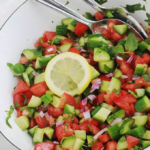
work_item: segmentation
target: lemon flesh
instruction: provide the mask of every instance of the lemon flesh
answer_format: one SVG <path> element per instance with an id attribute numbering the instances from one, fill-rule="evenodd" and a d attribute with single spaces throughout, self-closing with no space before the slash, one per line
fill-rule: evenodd
<path id="1" fill-rule="evenodd" d="M 89 84 L 91 80 L 91 70 L 89 65 L 86 59 L 83 57 L 77 54 L 69 52 L 64 53 L 60 54 L 52 59 L 48 64 L 46 68 L 45 75 L 45 81 L 50 90 L 55 94 L 59 96 L 60 96 L 65 92 L 73 96 L 81 94 L 87 87 Z"/>

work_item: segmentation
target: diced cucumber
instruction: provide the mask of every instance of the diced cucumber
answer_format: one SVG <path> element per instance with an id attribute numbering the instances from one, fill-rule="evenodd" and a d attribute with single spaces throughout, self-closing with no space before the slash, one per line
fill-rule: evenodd
<path id="1" fill-rule="evenodd" d="M 42 102 L 46 103 L 45 104 L 45 105 L 49 105 L 50 104 L 52 100 L 52 96 L 49 94 L 48 93 L 44 94 L 41 98 Z"/>
<path id="2" fill-rule="evenodd" d="M 70 114 L 75 115 L 75 107 L 70 105 L 66 104 L 64 108 L 64 109 L 63 113 L 66 114 Z"/>
<path id="3" fill-rule="evenodd" d="M 94 61 L 101 62 L 106 61 L 110 61 L 110 55 L 105 51 L 99 48 L 94 48 Z"/>
<path id="4" fill-rule="evenodd" d="M 113 72 L 115 65 L 115 64 L 114 60 L 110 60 L 112 61 L 100 62 L 98 62 L 98 66 L 100 71 L 103 73 L 108 73 Z"/>
<path id="5" fill-rule="evenodd" d="M 52 96 L 54 93 L 52 91 L 48 90 L 45 92 Z"/>
<path id="6" fill-rule="evenodd" d="M 120 69 L 115 69 L 114 72 L 114 77 L 119 78 L 123 75 L 123 74 Z"/>
<path id="7" fill-rule="evenodd" d="M 54 95 L 52 95 L 52 98 L 53 100 L 51 104 L 55 107 L 58 108 L 59 107 L 61 102 L 59 97 L 58 97 Z"/>
<path id="8" fill-rule="evenodd" d="M 61 21 L 63 25 L 67 25 L 67 26 L 74 20 L 70 18 L 63 18 L 65 19 L 61 19 L 63 20 Z"/>
<path id="9" fill-rule="evenodd" d="M 102 103 L 101 106 L 109 110 L 114 113 L 115 112 L 116 112 L 118 108 L 117 107 L 113 107 L 113 106 L 106 103 Z"/>
<path id="10" fill-rule="evenodd" d="M 133 127 L 143 126 L 147 123 L 148 119 L 148 116 L 146 115 L 142 116 L 134 116 L 133 118 L 135 119 L 135 123 L 134 123 Z"/>
<path id="11" fill-rule="evenodd" d="M 122 136 L 119 140 L 117 146 L 117 150 L 127 150 L 128 148 L 128 146 L 125 136 Z"/>
<path id="12" fill-rule="evenodd" d="M 56 123 L 60 121 L 64 122 L 64 120 L 63 116 L 59 116 L 56 121 Z"/>
<path id="13" fill-rule="evenodd" d="M 139 138 L 141 138 L 146 131 L 147 130 L 143 127 L 145 126 L 140 126 L 138 127 L 137 127 L 127 132 L 126 134 L 129 135 Z"/>
<path id="14" fill-rule="evenodd" d="M 139 89 L 135 89 L 136 94 L 138 98 L 143 97 L 145 94 L 145 89 L 141 89 L 143 88 Z"/>
<path id="15" fill-rule="evenodd" d="M 19 108 L 21 109 L 22 112 L 23 110 L 22 115 L 30 117 L 31 119 L 34 114 L 35 110 L 34 108 L 30 108 L 27 106 Z M 29 114 L 26 114 L 27 111 Z M 24 114 L 25 111 L 25 115 Z"/>
<path id="16" fill-rule="evenodd" d="M 39 143 L 43 142 L 44 133 L 43 129 L 37 128 L 36 128 L 34 133 L 33 140 L 34 143 Z"/>
<path id="17" fill-rule="evenodd" d="M 135 104 L 135 108 L 137 112 L 146 112 L 150 110 L 150 101 L 146 95 L 145 96 L 139 99 Z"/>
<path id="18" fill-rule="evenodd" d="M 102 83 L 102 84 L 99 89 L 99 93 L 103 92 L 107 92 L 108 88 L 110 84 L 110 82 L 108 81 L 103 80 L 101 83 Z"/>
<path id="19" fill-rule="evenodd" d="M 75 27 L 77 23 L 77 22 L 78 21 L 74 20 L 68 25 L 67 29 L 73 32 L 74 32 Z"/>
<path id="20" fill-rule="evenodd" d="M 50 61 L 57 55 L 55 54 L 49 54 L 51 55 L 47 55 L 39 57 L 39 62 L 40 66 L 47 66 L 47 65 L 49 62 Z M 51 51 L 51 48 L 50 49 Z M 48 50 L 49 50 L 49 49 L 48 48 Z"/>
<path id="21" fill-rule="evenodd" d="M 27 84 L 30 88 L 30 81 L 27 73 L 25 71 L 22 75 L 24 80 Z"/>
<path id="22" fill-rule="evenodd" d="M 128 26 L 125 24 L 121 24 L 123 25 L 113 25 L 113 27 L 117 33 L 119 33 L 121 35 L 125 34 L 127 31 Z"/>
<path id="23" fill-rule="evenodd" d="M 34 133 L 36 128 L 38 128 L 38 124 L 37 126 L 35 126 L 32 128 L 28 130 L 28 132 L 33 138 Z"/>
<path id="24" fill-rule="evenodd" d="M 71 48 L 72 44 L 73 43 L 67 43 L 59 47 L 59 50 L 62 52 L 66 52 Z"/>
<path id="25" fill-rule="evenodd" d="M 23 49 L 23 54 L 25 55 L 28 60 L 33 60 L 43 55 L 42 54 L 40 51 L 38 51 L 29 49 L 25 49 L 24 51 Z"/>
<path id="26" fill-rule="evenodd" d="M 92 146 L 95 140 L 92 135 L 87 135 L 87 142 L 89 147 L 93 147 Z"/>
<path id="27" fill-rule="evenodd" d="M 141 76 L 144 75 L 147 70 L 147 66 L 148 68 L 147 64 L 137 64 L 135 70 L 134 74 L 137 75 Z"/>
<path id="28" fill-rule="evenodd" d="M 38 115 L 39 117 L 39 112 L 35 112 L 34 117 L 35 120 Z"/>
<path id="29" fill-rule="evenodd" d="M 79 109 L 75 109 L 75 115 L 78 116 L 79 116 L 80 112 L 81 113 Z"/>
<path id="30" fill-rule="evenodd" d="M 110 12 L 112 11 L 107 11 L 106 15 L 109 19 L 110 18 L 114 17 L 112 13 Z"/>
<path id="31" fill-rule="evenodd" d="M 108 128 L 108 132 L 112 140 L 118 140 L 120 137 L 120 128 L 118 124 L 115 125 Z"/>
<path id="32" fill-rule="evenodd" d="M 22 116 L 20 117 L 16 119 L 15 118 L 15 122 L 22 131 L 26 130 L 29 126 L 29 118 L 26 116 Z"/>
<path id="33" fill-rule="evenodd" d="M 75 36 L 75 33 L 70 31 L 69 36 L 69 38 L 73 38 L 74 40 Z"/>
<path id="34" fill-rule="evenodd" d="M 80 150 L 84 143 L 84 141 L 78 138 L 76 138 L 73 148 L 79 150 Z"/>
<path id="35" fill-rule="evenodd" d="M 44 72 L 40 74 L 36 76 L 35 76 L 34 80 L 34 84 L 38 84 L 37 83 L 45 81 L 44 76 L 45 72 Z"/>
<path id="36" fill-rule="evenodd" d="M 52 139 L 54 133 L 54 129 L 50 127 L 47 127 L 43 129 L 45 135 L 50 139 Z"/>
<path id="37" fill-rule="evenodd" d="M 29 67 L 31 66 L 27 67 L 25 71 L 28 75 L 29 79 L 32 79 L 33 77 L 33 76 L 32 72 L 36 71 L 31 67 Z"/>
<path id="38" fill-rule="evenodd" d="M 111 93 L 114 89 L 119 90 L 120 90 L 121 86 L 121 81 L 118 79 L 114 77 L 113 76 L 110 82 L 109 89 L 108 87 L 107 93 Z"/>
<path id="39" fill-rule="evenodd" d="M 64 138 L 63 139 L 61 142 L 61 146 L 64 148 L 68 148 L 73 147 L 76 140 L 76 137 L 72 136 Z"/>
<path id="40" fill-rule="evenodd" d="M 79 125 L 80 124 L 86 120 L 87 119 L 83 118 L 79 121 Z"/>
<path id="41" fill-rule="evenodd" d="M 145 51 L 148 47 L 149 46 L 146 42 L 142 41 L 143 42 L 139 43 L 138 48 L 140 51 Z"/>
<path id="42" fill-rule="evenodd" d="M 82 130 L 76 130 L 74 131 L 75 133 L 75 137 L 78 138 L 83 139 L 81 140 L 86 140 L 86 131 Z"/>
<path id="43" fill-rule="evenodd" d="M 133 118 L 128 118 L 124 120 L 120 128 L 120 134 L 124 134 L 131 130 L 132 127 L 135 121 Z"/>
<path id="44" fill-rule="evenodd" d="M 39 56 L 36 60 L 35 65 L 35 69 L 40 69 L 41 67 L 40 62 L 40 58 Z"/>
<path id="45" fill-rule="evenodd" d="M 92 80 L 98 77 L 100 74 L 94 67 L 90 65 L 91 70 L 92 74 Z"/>
<path id="46" fill-rule="evenodd" d="M 145 130 L 147 131 L 143 134 L 142 139 L 149 140 L 150 140 L 150 131 L 149 130 Z"/>
<path id="47" fill-rule="evenodd" d="M 103 107 L 101 107 L 99 111 L 93 116 L 93 120 L 94 119 L 100 122 L 101 123 L 105 122 L 105 121 L 110 113 L 111 113 L 111 111 Z"/>
<path id="48" fill-rule="evenodd" d="M 93 20 L 93 17 L 91 13 L 87 12 L 85 12 L 85 18 L 91 20 Z"/>
<path id="49" fill-rule="evenodd" d="M 65 25 L 57 25 L 56 28 L 56 35 L 60 35 L 65 36 L 67 35 L 67 26 Z"/>
<path id="50" fill-rule="evenodd" d="M 122 109 L 119 110 L 111 115 L 109 116 L 108 116 L 107 120 L 108 124 L 111 124 L 112 121 L 117 118 L 124 118 L 125 116 L 125 111 Z"/>
<path id="51" fill-rule="evenodd" d="M 33 95 L 30 100 L 28 104 L 28 107 L 39 107 L 37 106 L 41 105 L 42 101 L 41 98 L 38 97 Z"/>
<path id="52" fill-rule="evenodd" d="M 147 95 L 150 96 L 150 86 L 148 87 L 146 87 L 145 90 Z"/>
<path id="53" fill-rule="evenodd" d="M 146 74 L 150 76 L 150 68 L 149 66 L 146 72 Z"/>
<path id="54" fill-rule="evenodd" d="M 142 147 L 145 148 L 149 146 L 150 146 L 150 141 L 144 140 L 142 140 Z M 146 149 L 148 150 L 150 148 Z"/>
<path id="55" fill-rule="evenodd" d="M 67 38 L 61 35 L 57 35 L 53 38 L 52 43 L 53 44 L 60 44 L 61 40 L 62 40 Z"/>
<path id="56" fill-rule="evenodd" d="M 91 111 L 91 115 L 93 116 L 100 110 L 101 106 L 97 106 L 96 108 Z"/>
<path id="57" fill-rule="evenodd" d="M 79 45 L 82 47 L 86 46 L 85 45 L 85 37 L 80 37 L 79 41 Z"/>

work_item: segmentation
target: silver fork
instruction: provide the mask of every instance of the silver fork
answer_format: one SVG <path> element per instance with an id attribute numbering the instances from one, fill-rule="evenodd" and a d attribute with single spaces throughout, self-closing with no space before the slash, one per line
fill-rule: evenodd
<path id="1" fill-rule="evenodd" d="M 122 22 L 127 22 L 125 23 L 132 25 L 130 26 L 136 27 L 138 31 L 143 38 L 144 39 L 146 39 L 148 37 L 145 31 L 144 30 L 135 18 L 133 18 L 129 12 L 124 8 L 120 6 L 114 7 L 107 7 L 107 8 L 97 3 L 96 1 L 92 0 L 82 0 L 84 1 L 95 9 L 103 13 L 104 14 L 107 12 L 105 11 L 112 10 L 118 10 L 117 13 L 117 17 L 118 19 L 124 21 Z"/>
<path id="2" fill-rule="evenodd" d="M 55 0 L 34 0 L 49 7 L 67 16 L 68 17 L 69 17 L 82 23 L 86 25 L 91 29 L 92 33 L 99 33 L 99 30 L 98 29 L 102 27 L 108 28 L 107 27 L 107 21 L 111 20 L 109 19 L 104 19 L 97 21 L 92 21 L 87 19 L 81 15 L 72 10 L 59 2 Z M 118 20 L 125 24 L 126 24 L 131 27 L 131 29 L 143 39 L 143 38 L 138 31 L 129 24 L 123 21 L 118 19 L 114 19 L 114 20 Z"/>

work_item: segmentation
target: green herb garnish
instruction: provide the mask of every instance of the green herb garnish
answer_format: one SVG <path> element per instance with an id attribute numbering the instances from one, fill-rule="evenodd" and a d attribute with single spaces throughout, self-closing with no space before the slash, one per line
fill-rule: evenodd
<path id="1" fill-rule="evenodd" d="M 143 77 L 144 78 L 146 82 L 150 82 L 150 75 L 149 77 L 146 73 Z"/>
<path id="2" fill-rule="evenodd" d="M 20 104 L 15 101 L 14 102 L 14 107 L 16 108 L 20 107 Z"/>
<path id="3" fill-rule="evenodd" d="M 113 90 L 118 96 L 120 94 L 120 90 L 114 89 Z"/>
<path id="4" fill-rule="evenodd" d="M 65 131 L 67 132 L 68 131 L 67 124 L 65 124 Z"/>
<path id="5" fill-rule="evenodd" d="M 150 26 L 150 13 L 146 13 L 146 15 L 148 19 L 146 20 L 145 20 Z"/>
<path id="6" fill-rule="evenodd" d="M 135 88 L 139 88 L 141 85 L 141 83 L 137 85 L 136 84 Z"/>
<path id="7" fill-rule="evenodd" d="M 14 108 L 11 104 L 10 109 L 9 111 L 5 111 L 7 114 L 8 115 L 6 119 L 6 123 L 11 129 L 12 127 L 9 122 L 9 118 L 10 119 L 12 114 L 14 110 Z"/>
<path id="8" fill-rule="evenodd" d="M 68 5 L 69 3 L 69 1 L 67 1 L 65 5 Z"/>
<path id="9" fill-rule="evenodd" d="M 25 98 L 24 103 L 25 106 L 27 104 L 27 100 L 28 100 L 26 96 L 27 95 L 21 95 Z"/>
<path id="10" fill-rule="evenodd" d="M 108 72 L 109 73 L 110 73 L 114 70 L 110 68 L 105 64 L 104 66 L 104 70 Z"/>
<path id="11" fill-rule="evenodd" d="M 94 0 L 97 2 L 102 5 L 103 4 L 107 2 L 107 0 Z"/>

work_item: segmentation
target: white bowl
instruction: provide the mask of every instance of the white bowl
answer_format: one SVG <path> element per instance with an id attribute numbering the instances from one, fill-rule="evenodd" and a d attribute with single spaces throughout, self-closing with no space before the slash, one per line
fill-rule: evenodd
<path id="1" fill-rule="evenodd" d="M 6 124 L 5 121 L 7 115 L 4 110 L 9 110 L 9 106 L 13 104 L 12 95 L 13 89 L 17 82 L 17 78 L 13 76 L 10 70 L 5 63 L 10 62 L 14 64 L 19 61 L 22 50 L 26 48 L 34 48 L 34 44 L 37 39 L 42 36 L 43 32 L 47 30 L 51 31 L 55 31 L 55 26 L 61 23 L 61 19 L 65 17 L 57 12 L 45 6 L 40 4 L 33 0 L 28 0 L 12 15 L 3 27 L 0 32 L 0 69 L 1 67 L 0 74 L 0 129 L 4 136 L 11 142 L 20 149 L 25 150 L 33 150 L 34 146 L 31 138 L 26 131 L 22 132 L 19 128 L 14 122 L 14 120 L 16 117 L 16 112 L 14 112 L 10 121 L 12 128 L 11 130 Z M 90 12 L 94 13 L 96 11 L 90 7 L 81 0 L 68 0 L 69 2 L 68 6 L 78 12 L 82 14 L 85 12 Z M 146 4 L 146 8 L 147 12 L 150 12 L 149 7 L 150 9 L 150 3 L 147 4 L 141 0 L 107 0 L 110 2 L 104 5 L 109 6 L 114 6 L 119 5 L 124 6 L 127 4 L 132 4 L 139 3 Z M 142 25 L 147 25 L 144 20 L 147 19 L 145 11 L 137 11 L 133 16 L 140 22 L 144 24 Z M 67 0 L 58 0 L 65 4 Z M 79 11 L 76 10 L 79 9 Z"/>

